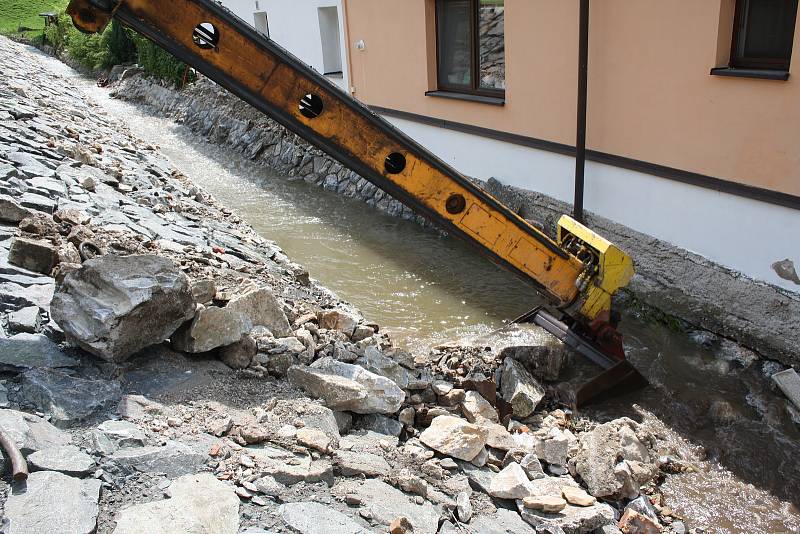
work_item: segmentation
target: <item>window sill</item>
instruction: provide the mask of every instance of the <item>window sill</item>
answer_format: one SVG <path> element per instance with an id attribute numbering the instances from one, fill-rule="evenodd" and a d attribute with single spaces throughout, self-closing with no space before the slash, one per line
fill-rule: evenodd
<path id="1" fill-rule="evenodd" d="M 751 69 L 724 67 L 720 67 L 711 69 L 710 75 L 733 77 L 787 81 L 789 78 L 789 72 L 784 70 L 773 70 Z"/>
<path id="2" fill-rule="evenodd" d="M 439 97 L 444 98 L 461 100 L 499 106 L 505 106 L 505 97 L 493 97 L 480 95 L 460 93 L 435 90 L 437 91 L 429 91 L 425 93 L 426 96 Z"/>

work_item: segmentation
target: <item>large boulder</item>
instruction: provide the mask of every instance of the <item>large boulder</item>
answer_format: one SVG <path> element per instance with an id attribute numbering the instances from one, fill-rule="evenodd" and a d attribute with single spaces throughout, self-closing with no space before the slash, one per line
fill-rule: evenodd
<path id="1" fill-rule="evenodd" d="M 472 461 L 485 450 L 487 432 L 484 428 L 457 417 L 442 415 L 435 418 L 427 429 L 423 431 L 419 438 L 422 443 L 443 454 L 465 461 Z"/>
<path id="2" fill-rule="evenodd" d="M 589 491 L 593 496 L 611 500 L 632 499 L 638 496 L 640 487 L 656 475 L 658 471 L 652 460 L 647 446 L 648 436 L 641 430 L 636 422 L 627 418 L 623 418 L 597 426 L 593 431 L 579 435 L 579 450 L 572 462 L 577 473 L 587 485 Z"/>
<path id="3" fill-rule="evenodd" d="M 52 533 L 90 534 L 96 532 L 99 509 L 99 501 L 102 482 L 96 479 L 83 480 L 52 471 L 39 471 L 31 474 L 26 483 L 26 491 L 10 491 L 5 507 L 5 528 L 3 532 L 7 534 Z"/>
<path id="4" fill-rule="evenodd" d="M 279 302 L 269 288 L 257 288 L 234 298 L 225 307 L 207 306 L 200 306 L 194 318 L 182 326 L 171 338 L 172 345 L 178 350 L 193 353 L 207 352 L 220 347 L 224 347 L 238 342 L 256 326 L 264 326 L 276 337 L 286 337 L 291 331 L 288 321 Z"/>
<path id="5" fill-rule="evenodd" d="M 85 262 L 81 268 L 69 274 L 54 296 L 51 307 L 52 317 L 72 341 L 87 351 L 109 361 L 119 362 L 148 346 L 160 343 L 171 336 L 179 327 L 194 315 L 195 307 L 188 279 L 169 259 L 155 256 L 116 256 L 108 255 Z"/>
<path id="6" fill-rule="evenodd" d="M 139 534 L 145 532 L 155 534 L 171 534 L 180 532 L 193 533 L 236 534 L 239 530 L 239 508 L 240 502 L 232 486 L 219 481 L 210 472 L 193 475 L 186 475 L 174 481 L 168 489 L 170 498 L 165 500 L 136 505 L 123 509 L 116 517 L 117 524 L 114 534 Z"/>
<path id="7" fill-rule="evenodd" d="M 323 399 L 331 410 L 349 411 L 361 414 L 370 414 L 374 413 L 393 414 L 399 410 L 405 398 L 405 393 L 390 379 L 370 372 L 359 366 L 340 362 L 328 357 L 319 360 L 309 367 L 294 366 L 289 369 L 288 376 L 291 383 L 315 397 Z"/>

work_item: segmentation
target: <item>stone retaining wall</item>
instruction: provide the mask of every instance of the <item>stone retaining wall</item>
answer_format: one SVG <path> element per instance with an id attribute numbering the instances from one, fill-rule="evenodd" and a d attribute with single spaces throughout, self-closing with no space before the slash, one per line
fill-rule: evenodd
<path id="1" fill-rule="evenodd" d="M 601 217 L 587 214 L 589 226 L 619 245 L 636 259 L 637 274 L 622 299 L 653 312 L 677 318 L 692 328 L 704 329 L 753 349 L 766 358 L 778 360 L 788 365 L 800 365 L 796 347 L 800 346 L 800 330 L 794 327 L 800 312 L 800 295 L 765 283 L 758 282 L 690 252 Z M 287 176 L 301 178 L 310 183 L 365 202 L 392 215 L 429 224 L 404 205 L 366 180 L 209 81 L 203 80 L 181 92 L 161 86 L 141 76 L 133 76 L 117 89 L 116 96 L 134 102 L 144 104 L 159 113 L 172 117 L 213 143 L 228 147 Z M 518 213 L 553 236 L 559 215 L 572 211 L 569 205 L 542 194 L 504 185 L 494 179 L 482 185 Z"/>

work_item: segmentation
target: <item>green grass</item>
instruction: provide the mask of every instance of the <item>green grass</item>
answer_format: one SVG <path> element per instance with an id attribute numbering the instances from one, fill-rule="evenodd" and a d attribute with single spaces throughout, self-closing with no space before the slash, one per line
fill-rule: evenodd
<path id="1" fill-rule="evenodd" d="M 40 34 L 44 24 L 44 19 L 38 16 L 42 12 L 60 11 L 66 7 L 68 0 L 0 0 L 0 33 L 5 34 L 13 34 L 17 33 L 20 26 L 37 29 L 37 32 L 30 32 L 29 35 L 34 34 Z"/>

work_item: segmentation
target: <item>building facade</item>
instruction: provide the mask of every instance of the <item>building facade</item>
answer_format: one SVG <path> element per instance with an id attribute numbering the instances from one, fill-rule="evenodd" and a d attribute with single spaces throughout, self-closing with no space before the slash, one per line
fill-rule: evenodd
<path id="1" fill-rule="evenodd" d="M 744 275 L 793 291 L 800 291 L 800 280 L 791 271 L 800 258 L 800 91 L 791 60 L 792 49 L 798 49 L 797 0 L 635 0 L 590 1 L 586 180 L 585 207 L 591 212 L 700 255 Z M 303 47 L 311 42 L 322 42 L 320 16 L 300 13 L 336 4 L 342 43 L 342 87 L 463 173 L 485 180 L 491 178 L 571 203 L 574 186 L 580 0 L 343 0 L 339 2 L 259 0 L 269 19 L 270 35 L 319 70 L 320 54 Z"/>
<path id="2" fill-rule="evenodd" d="M 220 2 L 242 19 L 303 60 L 343 90 L 347 91 L 349 87 L 344 20 L 341 0 L 224 0 Z"/>

